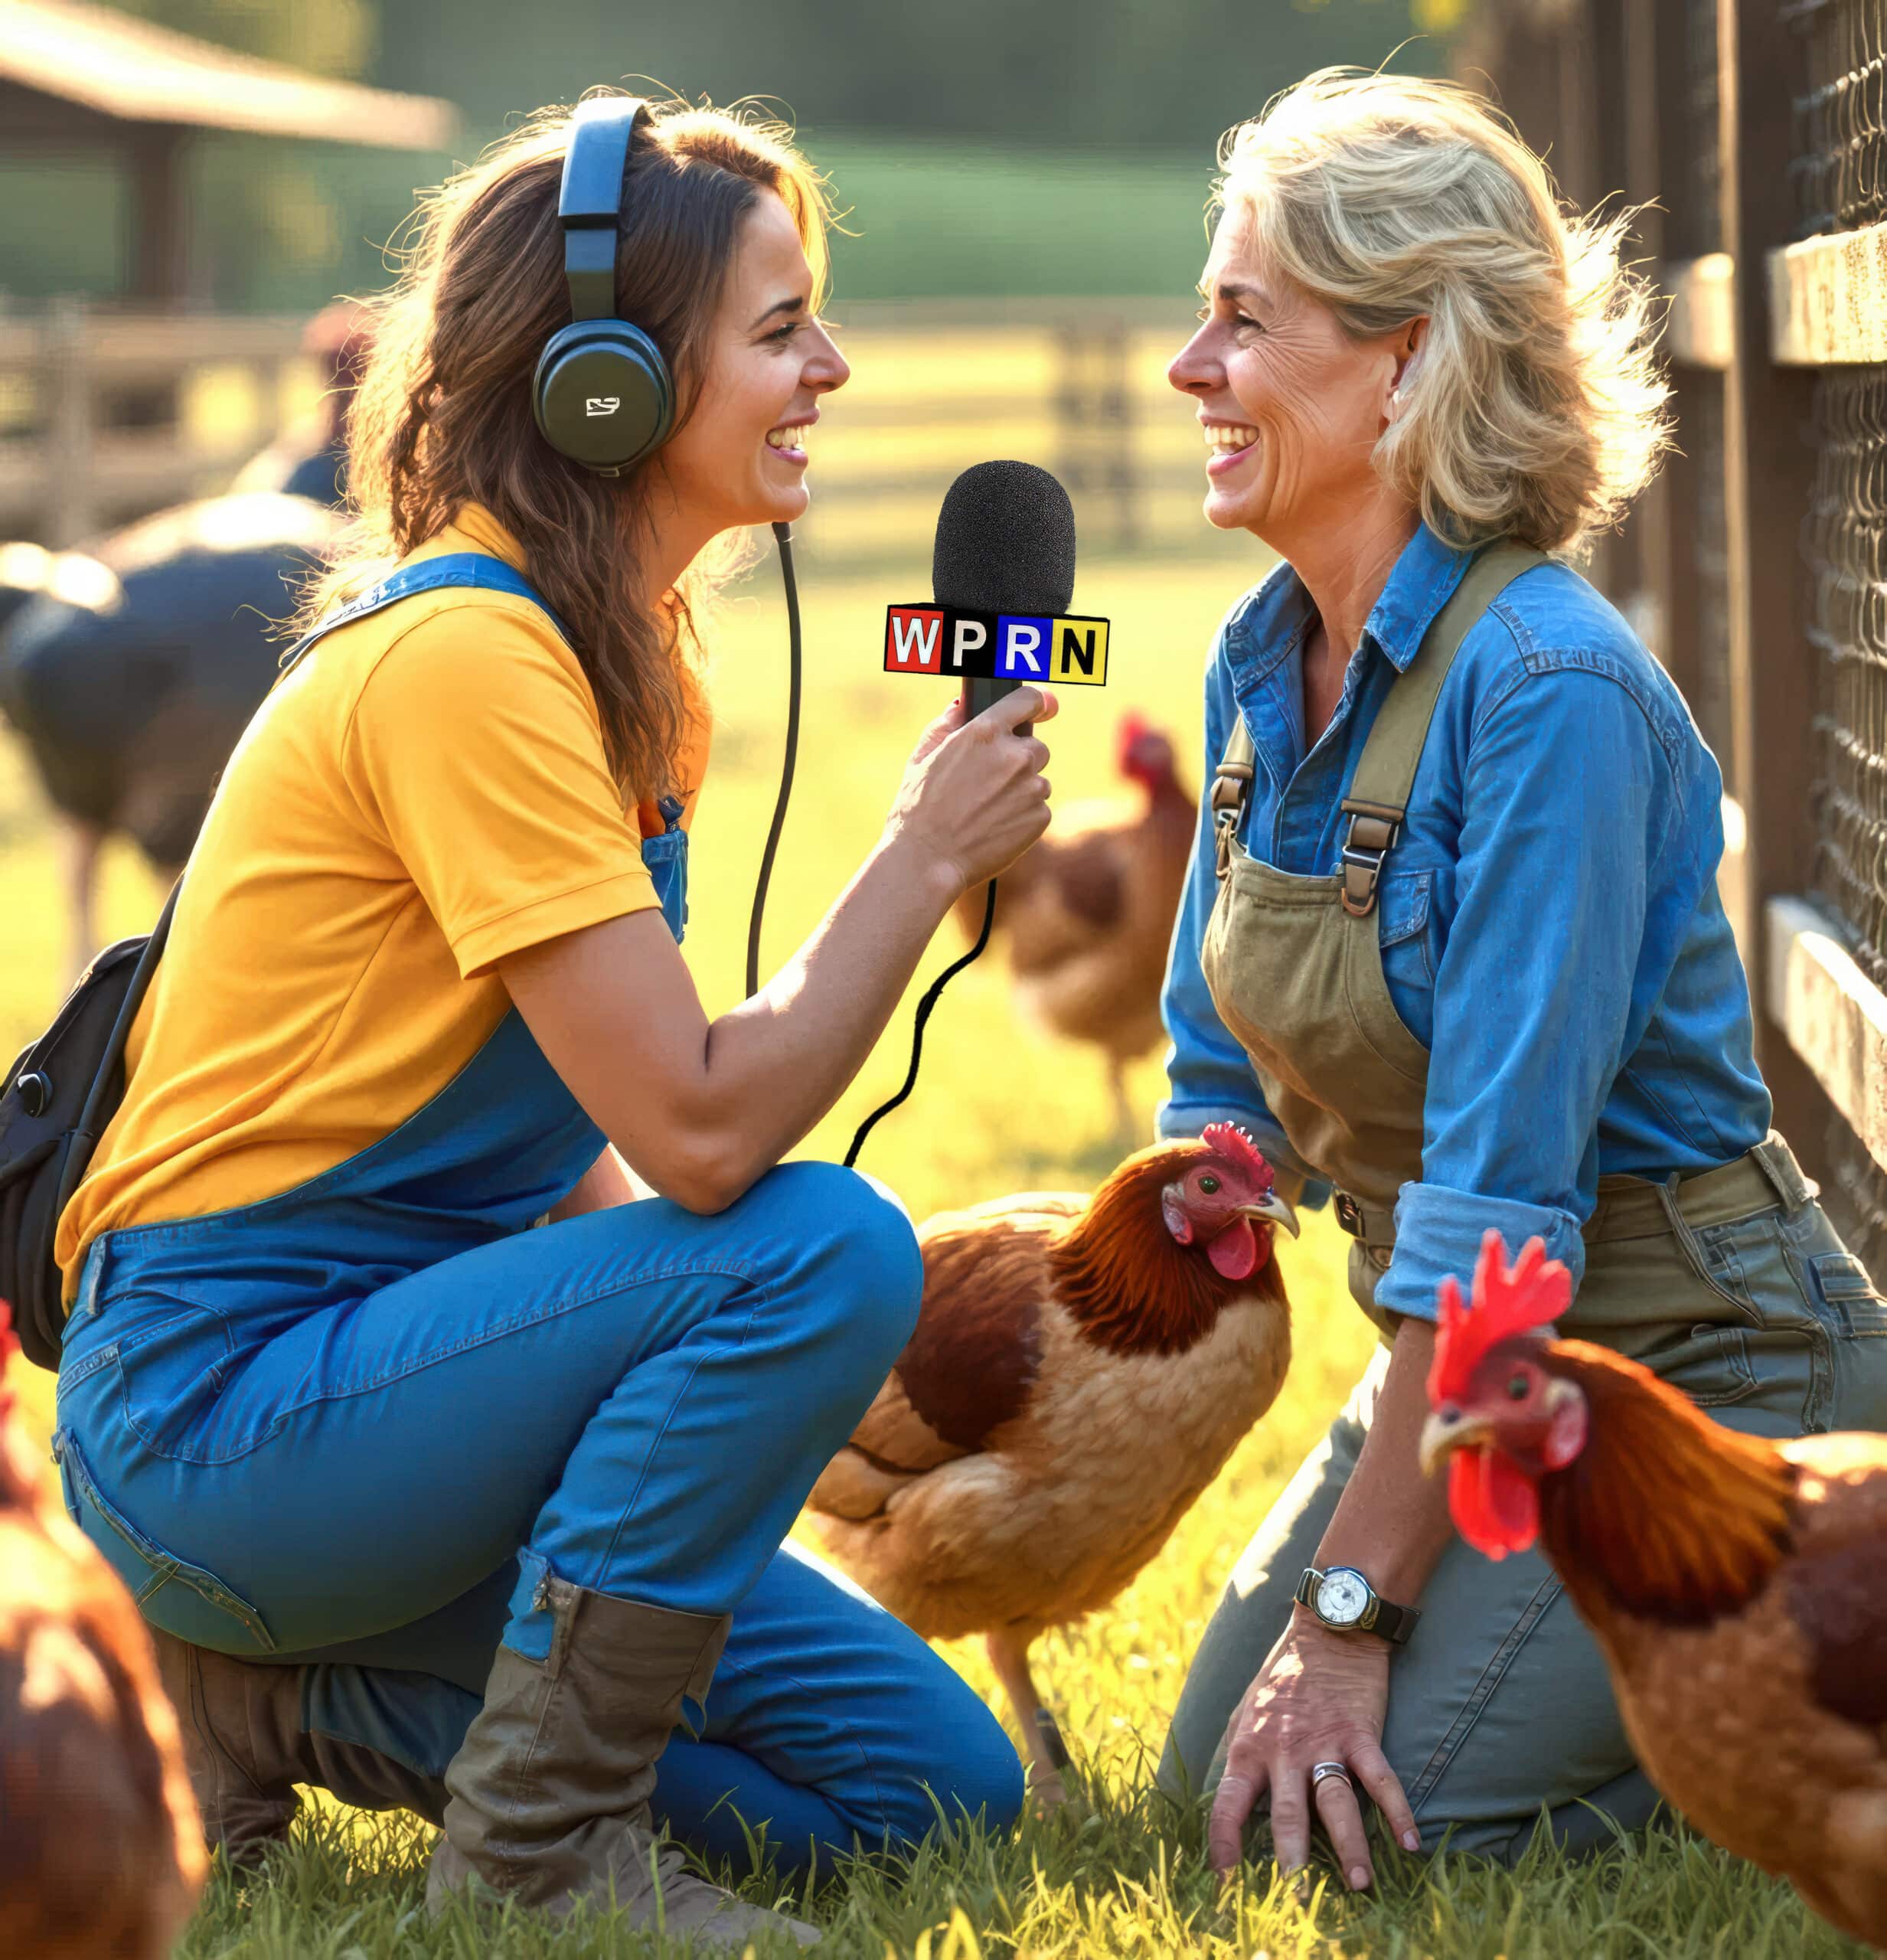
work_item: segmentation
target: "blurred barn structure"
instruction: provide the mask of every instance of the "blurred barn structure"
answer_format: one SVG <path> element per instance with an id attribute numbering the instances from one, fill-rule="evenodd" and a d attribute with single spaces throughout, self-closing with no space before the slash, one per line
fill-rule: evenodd
<path id="1" fill-rule="evenodd" d="M 432 152 L 449 149 L 456 134 L 458 113 L 446 102 L 351 85 L 236 53 L 80 0 L 0 0 L 0 156 L 13 163 L 77 158 L 111 160 L 126 188 L 122 289 L 107 307 L 62 301 L 38 315 L 5 316 L 5 270 L 0 266 L 0 407 L 20 403 L 21 413 L 0 415 L 0 537 L 73 546 L 109 525 L 223 487 L 240 456 L 181 422 L 179 392 L 188 376 L 216 363 L 250 370 L 272 400 L 283 371 L 300 354 L 302 321 L 206 315 L 192 302 L 189 152 L 200 131 L 239 130 L 282 140 L 321 141 Z"/>
<path id="2" fill-rule="evenodd" d="M 1657 203 L 1637 220 L 1645 265 L 1672 298 L 1666 337 L 1680 449 L 1626 529 L 1600 550 L 1593 571 L 1679 681 L 1724 769 L 1729 848 L 1722 883 L 1756 996 L 1761 1058 L 1776 1094 L 1777 1116 L 1877 1278 L 1887 1273 L 1887 0 L 1502 0 L 1487 5 L 1460 50 L 1457 73 L 1494 90 L 1580 204 L 1619 192 L 1631 204 Z"/>

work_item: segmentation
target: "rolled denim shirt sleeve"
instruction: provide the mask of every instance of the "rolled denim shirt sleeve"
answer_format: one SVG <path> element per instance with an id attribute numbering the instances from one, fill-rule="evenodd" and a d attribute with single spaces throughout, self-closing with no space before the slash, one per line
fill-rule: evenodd
<path id="1" fill-rule="evenodd" d="M 1649 871 L 1669 844 L 1682 806 L 1662 745 L 1631 691 L 1603 674 L 1569 666 L 1524 678 L 1485 713 L 1471 738 L 1456 875 L 1456 907 L 1436 973 L 1422 1181 L 1403 1185 L 1397 1206 L 1395 1255 L 1376 1289 L 1379 1308 L 1432 1321 L 1444 1276 L 1469 1287 L 1484 1231 L 1499 1229 L 1512 1256 L 1534 1236 L 1570 1269 L 1576 1289 L 1585 1263 L 1581 1229 L 1596 1202 L 1598 1118 L 1617 1076 L 1641 1036 L 1662 978 L 1647 982 Z"/>
<path id="2" fill-rule="evenodd" d="M 1163 1022 L 1172 1044 L 1166 1059 L 1170 1093 L 1155 1114 L 1155 1134 L 1159 1139 L 1197 1136 L 1208 1124 L 1224 1120 L 1244 1127 L 1274 1165 L 1301 1179 L 1308 1175 L 1271 1112 L 1242 1047 L 1223 1024 L 1206 985 L 1201 965 L 1203 937 L 1217 898 L 1216 842 L 1210 791 L 1237 710 L 1223 648 L 1223 629 L 1206 671 L 1205 688 L 1205 762 L 1192 858 L 1170 949 L 1161 1005 Z M 1307 1202 L 1320 1203 L 1326 1187 L 1314 1186 L 1304 1193 Z"/>

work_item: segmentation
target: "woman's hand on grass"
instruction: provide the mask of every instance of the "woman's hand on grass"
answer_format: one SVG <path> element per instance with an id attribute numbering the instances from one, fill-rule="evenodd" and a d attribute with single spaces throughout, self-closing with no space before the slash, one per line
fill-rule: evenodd
<path id="1" fill-rule="evenodd" d="M 887 827 L 887 838 L 949 869 L 961 890 L 971 889 L 1002 872 L 1047 829 L 1049 820 L 1048 746 L 1023 727 L 1046 722 L 1059 710 L 1056 697 L 1047 691 L 1024 686 L 966 721 L 960 700 L 926 728 L 909 762 Z"/>
<path id="2" fill-rule="evenodd" d="M 1351 1890 L 1363 1890 L 1373 1883 L 1373 1870 L 1357 1795 L 1343 1779 L 1331 1775 L 1311 1789 L 1311 1768 L 1321 1762 L 1340 1762 L 1375 1802 L 1399 1841 L 1412 1851 L 1420 1842 L 1407 1798 L 1380 1745 L 1387 1698 L 1389 1647 L 1373 1635 L 1333 1633 L 1298 1611 L 1231 1718 L 1226 1769 L 1212 1810 L 1208 1842 L 1211 1864 L 1227 1875 L 1242 1861 L 1245 1828 L 1259 1799 L 1268 1792 L 1275 1857 L 1280 1872 L 1295 1872 L 1308 1864 L 1313 1815 L 1323 1823 Z"/>

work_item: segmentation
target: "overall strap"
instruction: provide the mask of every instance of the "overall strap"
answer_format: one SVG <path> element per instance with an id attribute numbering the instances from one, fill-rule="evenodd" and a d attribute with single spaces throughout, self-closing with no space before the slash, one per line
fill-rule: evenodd
<path id="1" fill-rule="evenodd" d="M 1464 640 L 1502 590 L 1523 572 L 1547 560 L 1544 553 L 1503 540 L 1481 550 L 1431 625 L 1409 665 L 1391 686 L 1366 742 L 1349 794 L 1340 807 L 1351 819 L 1343 853 L 1341 900 L 1344 910 L 1353 917 L 1366 917 L 1374 910 L 1384 860 L 1398 839 L 1439 694 Z"/>
<path id="2" fill-rule="evenodd" d="M 335 612 L 323 619 L 289 650 L 280 665 L 284 675 L 320 639 L 329 632 L 415 594 L 446 588 L 472 588 L 498 592 L 527 599 L 544 611 L 566 642 L 572 636 L 529 580 L 501 559 L 482 553 L 452 553 L 400 567 Z"/>
<path id="3" fill-rule="evenodd" d="M 1216 834 L 1216 872 L 1222 881 L 1229 874 L 1230 844 L 1250 800 L 1254 779 L 1255 745 L 1235 702 L 1232 730 L 1216 773 L 1211 792 L 1211 803 Z"/>

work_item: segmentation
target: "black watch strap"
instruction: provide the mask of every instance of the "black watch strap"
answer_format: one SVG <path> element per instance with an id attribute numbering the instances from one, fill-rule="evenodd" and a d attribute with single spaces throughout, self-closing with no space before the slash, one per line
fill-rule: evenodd
<path id="1" fill-rule="evenodd" d="M 1378 1597 L 1374 1616 L 1367 1630 L 1388 1640 L 1392 1645 L 1400 1645 L 1406 1642 L 1422 1615 L 1418 1609 L 1392 1604 Z"/>

